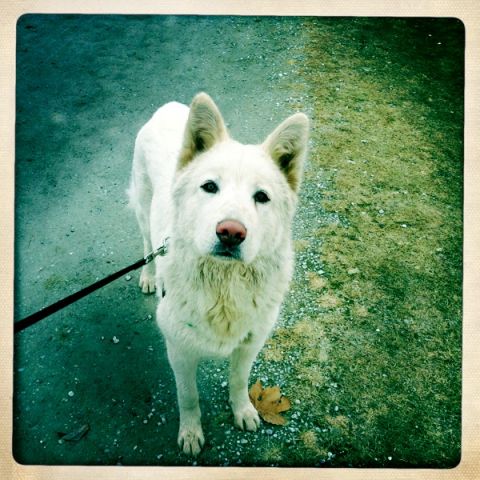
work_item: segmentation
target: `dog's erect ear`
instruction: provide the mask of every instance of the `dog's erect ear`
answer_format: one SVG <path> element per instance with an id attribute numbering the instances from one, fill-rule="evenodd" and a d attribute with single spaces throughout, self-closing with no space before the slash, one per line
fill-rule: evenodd
<path id="1" fill-rule="evenodd" d="M 286 177 L 291 189 L 297 192 L 300 186 L 304 162 L 307 149 L 309 130 L 309 121 L 306 115 L 302 113 L 296 113 L 280 124 L 267 138 L 263 144 L 263 147 L 272 158 Z"/>
<path id="2" fill-rule="evenodd" d="M 190 107 L 190 111 L 185 130 L 182 149 L 179 159 L 178 168 L 180 169 L 184 167 L 194 158 L 196 154 L 206 151 L 218 142 L 228 137 L 227 131 L 222 117 L 217 107 L 211 98 L 207 94 L 202 92 L 195 96 Z"/>

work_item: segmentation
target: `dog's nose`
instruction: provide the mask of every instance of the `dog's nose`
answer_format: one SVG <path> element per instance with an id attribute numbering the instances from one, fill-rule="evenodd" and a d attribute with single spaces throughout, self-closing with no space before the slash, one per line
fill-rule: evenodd
<path id="1" fill-rule="evenodd" d="M 229 247 L 237 246 L 245 240 L 247 233 L 246 227 L 241 223 L 237 221 L 233 220 L 225 220 L 217 224 L 216 230 L 216 234 L 220 241 L 225 245 Z"/>

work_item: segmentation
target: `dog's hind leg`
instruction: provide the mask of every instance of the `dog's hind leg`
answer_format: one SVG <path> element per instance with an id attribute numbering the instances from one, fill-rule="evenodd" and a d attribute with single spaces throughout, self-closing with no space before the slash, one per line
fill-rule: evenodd
<path id="1" fill-rule="evenodd" d="M 152 252 L 151 227 L 150 229 L 151 215 L 151 208 L 153 193 L 153 187 L 144 166 L 143 157 L 140 147 L 136 144 L 135 149 L 133 167 L 131 182 L 128 192 L 130 200 L 130 204 L 134 209 L 139 227 L 143 238 L 144 252 L 145 256 Z M 155 292 L 155 263 L 151 262 L 142 267 L 140 276 L 139 285 L 143 293 L 147 294 Z"/>
<path id="2" fill-rule="evenodd" d="M 167 351 L 170 364 L 174 372 L 176 382 L 178 403 L 180 415 L 180 421 L 178 437 L 178 444 L 185 454 L 195 456 L 200 452 L 204 442 L 204 438 L 201 423 L 201 413 L 199 403 L 199 399 L 196 381 L 196 375 L 199 359 L 189 352 L 177 351 L 167 340 Z"/>

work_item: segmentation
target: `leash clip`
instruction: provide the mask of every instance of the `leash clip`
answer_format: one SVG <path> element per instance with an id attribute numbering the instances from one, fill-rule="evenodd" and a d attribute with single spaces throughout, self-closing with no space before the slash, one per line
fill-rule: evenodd
<path id="1" fill-rule="evenodd" d="M 144 257 L 145 263 L 146 264 L 150 263 L 157 255 L 164 256 L 168 253 L 168 247 L 169 237 L 166 237 L 161 246 L 155 250 Z"/>

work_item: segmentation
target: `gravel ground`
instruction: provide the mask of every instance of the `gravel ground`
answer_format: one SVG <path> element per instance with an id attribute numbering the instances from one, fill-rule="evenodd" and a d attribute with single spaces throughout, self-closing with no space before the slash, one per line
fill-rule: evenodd
<path id="1" fill-rule="evenodd" d="M 139 128 L 161 104 L 174 99 L 188 104 L 195 93 L 204 89 L 216 100 L 234 137 L 243 142 L 259 142 L 285 117 L 299 109 L 312 116 L 309 88 L 296 69 L 302 61 L 305 38 L 299 18 L 100 16 L 22 16 L 18 24 L 16 149 L 15 318 L 21 318 L 138 259 L 142 254 L 142 245 L 133 214 L 127 209 L 125 191 L 128 183 L 134 139 Z M 285 428 L 263 424 L 256 434 L 234 430 L 227 400 L 226 363 L 205 361 L 198 374 L 207 446 L 196 460 L 179 453 L 176 443 L 178 416 L 173 378 L 167 360 L 163 341 L 154 321 L 155 298 L 140 295 L 136 271 L 17 335 L 15 347 L 14 456 L 24 464 L 171 465 L 271 465 L 274 449 L 302 448 L 297 438 L 301 431 L 317 429 L 295 399 Z M 328 220 L 319 207 L 323 185 L 321 171 L 311 172 L 303 190 L 294 228 L 295 240 L 317 242 L 313 231 Z M 282 310 L 279 326 L 292 326 L 298 314 L 306 314 L 317 309 L 309 292 L 301 287 L 306 271 L 322 273 L 322 264 L 307 250 L 299 248 L 295 284 Z M 292 390 L 290 371 L 297 358 L 292 353 L 282 362 L 269 363 L 259 358 L 250 379 Z"/>

